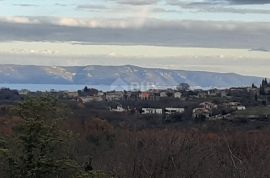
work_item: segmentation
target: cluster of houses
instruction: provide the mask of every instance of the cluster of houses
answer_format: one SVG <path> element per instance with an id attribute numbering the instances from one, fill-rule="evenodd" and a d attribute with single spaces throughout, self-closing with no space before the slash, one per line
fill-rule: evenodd
<path id="1" fill-rule="evenodd" d="M 202 119 L 215 120 L 227 118 L 225 117 L 228 116 L 228 112 L 224 114 L 220 113 L 220 108 L 224 108 L 231 112 L 235 111 L 239 111 L 246 110 L 246 107 L 241 104 L 242 103 L 237 102 L 233 102 L 223 103 L 222 105 L 218 105 L 214 103 L 210 102 L 202 102 L 197 107 L 192 110 L 192 118 L 195 119 Z M 163 108 L 142 108 L 139 110 L 133 109 L 138 113 L 142 114 L 143 115 L 163 115 L 163 114 L 167 115 L 182 114 L 185 112 L 185 108 L 176 108 L 167 107 Z M 128 112 L 132 110 L 131 108 L 126 109 L 121 106 L 117 106 L 116 108 L 110 108 L 111 113 L 112 112 Z"/>
<path id="2" fill-rule="evenodd" d="M 110 91 L 106 92 L 95 90 L 98 92 L 86 93 L 82 95 L 78 92 L 73 92 L 63 91 L 67 96 L 71 98 L 75 98 L 84 103 L 95 101 L 110 101 L 129 100 L 133 101 L 140 100 L 150 100 L 157 101 L 163 98 L 172 98 L 184 100 L 187 98 L 198 98 L 219 97 L 242 96 L 251 96 L 270 95 L 270 82 L 267 81 L 267 79 L 264 79 L 259 88 L 254 85 L 250 87 L 237 87 L 226 89 L 209 89 L 211 90 L 196 89 L 190 90 L 189 86 L 185 87 L 178 87 L 175 89 L 151 89 L 147 91 Z M 26 95 L 31 92 L 27 90 L 20 90 L 19 93 L 21 95 Z M 90 90 L 94 90 L 96 89 L 87 89 Z M 54 93 L 53 89 L 51 92 Z"/>
<path id="3" fill-rule="evenodd" d="M 152 115 L 150 114 L 160 115 L 164 114 L 168 115 L 177 114 L 181 114 L 185 112 L 185 108 L 173 108 L 168 107 L 164 108 L 142 108 L 138 111 L 137 112 L 142 114 L 143 115 Z M 113 112 L 126 112 L 130 111 L 130 108 L 126 109 L 121 106 L 117 106 L 116 108 L 110 108 L 110 111 Z"/>
<path id="4" fill-rule="evenodd" d="M 78 101 L 82 103 L 105 101 L 109 101 L 118 103 L 118 101 L 158 101 L 164 98 L 179 99 L 179 102 L 183 102 L 187 100 L 198 99 L 203 99 L 208 100 L 209 97 L 224 97 L 229 98 L 233 96 L 255 96 L 260 95 L 260 88 L 252 86 L 253 87 L 242 87 L 226 89 L 197 90 L 177 90 L 171 89 L 163 90 L 153 89 L 146 91 L 115 91 L 103 92 L 99 91 L 92 95 L 80 96 L 75 92 L 69 95 L 75 97 L 76 95 Z M 224 108 L 230 111 L 228 113 L 239 110 L 244 110 L 247 108 L 238 102 L 231 102 L 223 103 L 218 105 L 214 103 L 210 102 L 201 102 L 197 107 L 188 109 L 192 109 L 192 118 L 195 119 L 202 119 L 202 118 L 210 120 L 213 119 L 220 119 L 225 117 L 227 115 L 220 112 L 220 108 Z M 185 112 L 185 108 L 172 108 L 168 107 L 160 108 L 151 108 L 153 107 L 139 109 L 135 108 L 123 108 L 120 104 L 115 108 L 108 108 L 112 112 L 117 112 L 121 113 L 125 112 L 134 111 L 143 115 L 152 114 L 160 115 L 164 115 L 182 114 Z"/>
<path id="5" fill-rule="evenodd" d="M 94 101 L 114 101 L 127 100 L 131 101 L 146 100 L 157 101 L 161 99 L 162 98 L 171 97 L 169 98 L 181 99 L 182 97 L 182 92 L 171 89 L 166 89 L 168 90 L 151 90 L 142 92 L 140 91 L 115 91 L 103 92 L 99 91 L 98 93 L 94 95 L 80 96 L 77 95 L 79 101 L 83 102 L 81 103 L 86 103 Z M 74 94 L 73 92 L 72 95 Z"/>
<path id="6" fill-rule="evenodd" d="M 162 109 L 158 108 L 142 108 L 142 114 L 164 114 L 168 115 L 177 114 L 181 114 L 185 112 L 185 108 L 168 108 L 170 107 Z"/>
<path id="7" fill-rule="evenodd" d="M 222 108 L 223 108 L 231 112 L 233 111 L 237 111 L 246 110 L 246 107 L 241 104 L 242 103 L 236 102 L 232 102 L 224 103 L 221 105 L 220 106 L 211 102 L 204 102 L 199 104 L 199 107 L 193 109 L 192 115 L 193 119 L 207 119 L 211 120 L 224 119 L 227 115 L 228 117 L 228 113 L 224 114 L 220 113 L 220 110 L 217 109 Z"/>
<path id="8" fill-rule="evenodd" d="M 157 89 L 153 89 L 146 91 L 111 91 L 105 92 L 99 91 L 95 94 L 79 96 L 77 92 L 68 93 L 69 96 L 77 97 L 80 102 L 85 103 L 95 101 L 116 101 L 125 100 L 132 101 L 145 100 L 158 101 L 164 98 L 171 98 L 185 100 L 188 98 L 190 99 L 195 98 L 222 97 L 220 98 L 227 97 L 229 98 L 234 96 L 241 97 L 251 96 L 253 97 L 262 95 L 264 93 L 270 93 L 270 83 L 268 83 L 265 80 L 259 89 L 255 86 L 249 87 L 236 87 L 228 89 L 219 89 L 201 90 L 203 89 L 185 90 L 169 89 L 163 90 Z"/>

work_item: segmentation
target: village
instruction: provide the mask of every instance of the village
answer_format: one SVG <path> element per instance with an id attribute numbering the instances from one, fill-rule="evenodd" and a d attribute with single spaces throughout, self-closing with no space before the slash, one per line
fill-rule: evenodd
<path id="1" fill-rule="evenodd" d="M 78 105 L 79 108 L 83 108 L 77 113 L 84 113 L 84 117 L 88 117 L 92 113 L 100 114 L 107 113 L 108 116 L 121 115 L 124 117 L 132 117 L 139 118 L 144 117 L 161 118 L 167 121 L 192 120 L 206 121 L 217 120 L 228 120 L 230 121 L 238 119 L 243 120 L 270 120 L 270 83 L 265 78 L 259 86 L 237 87 L 226 89 L 211 89 L 207 90 L 197 89 L 190 89 L 189 85 L 185 83 L 181 84 L 175 88 L 161 89 L 152 89 L 145 91 L 109 91 L 105 92 L 95 89 L 86 87 L 83 89 L 75 92 L 65 91 L 35 92 L 31 92 L 27 90 L 20 90 L 0 89 L 0 98 L 1 106 L 0 111 L 5 111 L 12 102 L 19 102 L 22 98 L 30 96 L 37 96 L 46 94 L 53 95 L 64 103 L 74 105 Z"/>
<path id="2" fill-rule="evenodd" d="M 269 106 L 270 98 L 270 83 L 268 83 L 267 79 L 264 79 L 259 87 L 253 85 L 249 87 L 241 87 L 226 89 L 215 89 L 205 90 L 199 89 L 191 90 L 188 84 L 181 84 L 174 89 L 153 89 L 146 91 L 112 91 L 104 92 L 85 87 L 84 89 L 77 92 L 68 92 L 66 96 L 84 105 L 91 103 L 106 103 L 108 112 L 121 113 L 134 113 L 142 115 L 159 115 L 167 118 L 171 116 L 179 116 L 186 115 L 184 116 L 196 120 L 215 120 L 239 118 L 259 119 L 263 118 L 268 119 L 270 118 Z"/>

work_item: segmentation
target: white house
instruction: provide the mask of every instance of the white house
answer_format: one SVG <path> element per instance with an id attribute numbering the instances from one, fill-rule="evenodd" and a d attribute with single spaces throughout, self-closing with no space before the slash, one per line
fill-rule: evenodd
<path id="1" fill-rule="evenodd" d="M 180 92 L 175 92 L 174 94 L 174 98 L 176 98 L 180 99 L 182 97 L 182 93 Z"/>
<path id="2" fill-rule="evenodd" d="M 239 106 L 237 106 L 236 109 L 239 110 L 246 110 L 246 107 L 241 105 Z"/>
<path id="3" fill-rule="evenodd" d="M 168 97 L 167 92 L 163 91 L 161 92 L 160 93 L 160 97 Z"/>
<path id="4" fill-rule="evenodd" d="M 122 106 L 118 106 L 115 108 L 110 108 L 110 111 L 115 112 L 125 112 L 126 111 Z"/>
<path id="5" fill-rule="evenodd" d="M 142 114 L 162 114 L 163 112 L 163 110 L 162 109 L 152 108 L 142 108 Z"/>
<path id="6" fill-rule="evenodd" d="M 240 104 L 242 103 L 236 102 L 231 102 L 224 104 L 229 108 L 233 109 L 234 110 L 246 110 L 246 107 L 242 105 Z"/>
<path id="7" fill-rule="evenodd" d="M 165 114 L 171 115 L 169 114 L 174 114 L 179 113 L 177 114 L 184 113 L 185 109 L 183 108 L 165 108 Z"/>

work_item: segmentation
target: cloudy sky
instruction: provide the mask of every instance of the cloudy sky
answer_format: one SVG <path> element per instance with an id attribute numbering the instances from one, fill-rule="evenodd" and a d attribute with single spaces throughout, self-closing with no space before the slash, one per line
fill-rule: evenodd
<path id="1" fill-rule="evenodd" d="M 131 64 L 146 67 L 155 67 L 177 69 L 223 72 L 233 72 L 243 74 L 270 77 L 269 67 L 270 63 L 270 0 L 69 0 L 61 1 L 46 0 L 42 1 L 38 0 L 0 0 L 0 63 L 4 64 L 8 63 L 19 64 L 50 65 L 119 65 Z"/>

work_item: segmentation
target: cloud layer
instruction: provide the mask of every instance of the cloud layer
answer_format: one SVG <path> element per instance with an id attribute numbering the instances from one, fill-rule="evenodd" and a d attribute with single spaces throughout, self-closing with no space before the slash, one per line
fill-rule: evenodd
<path id="1" fill-rule="evenodd" d="M 235 5 L 248 5 L 265 4 L 270 4 L 270 0 L 201 0 L 192 0 L 188 1 L 178 0 L 166 0 L 168 3 L 177 5 L 178 4 L 182 4 L 199 5 L 220 5 L 228 4 Z"/>
<path id="2" fill-rule="evenodd" d="M 226 0 L 234 4 L 270 4 L 270 1 L 268 0 Z"/>
<path id="3" fill-rule="evenodd" d="M 160 0 L 114 0 L 116 3 L 121 4 L 136 5 L 150 5 L 158 3 Z"/>
<path id="4" fill-rule="evenodd" d="M 44 17 L 36 18 L 22 17 L 12 17 L 8 18 L 0 18 L 0 41 L 75 41 L 80 43 L 99 44 L 139 45 L 152 45 L 202 47 L 235 48 L 264 48 L 269 49 L 269 44 L 270 38 L 269 34 L 270 30 L 270 23 L 261 23 L 251 22 L 247 23 L 239 22 L 200 21 L 163 21 L 155 19 L 144 19 L 143 23 L 140 19 L 114 19 L 100 20 L 98 19 L 86 20 L 71 18 L 54 18 Z"/>

